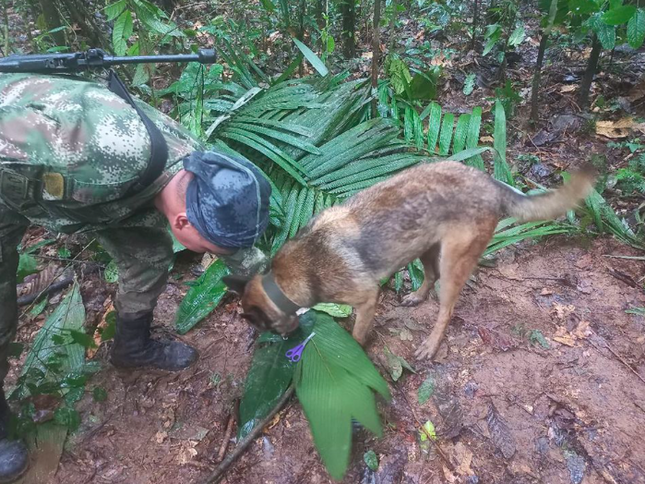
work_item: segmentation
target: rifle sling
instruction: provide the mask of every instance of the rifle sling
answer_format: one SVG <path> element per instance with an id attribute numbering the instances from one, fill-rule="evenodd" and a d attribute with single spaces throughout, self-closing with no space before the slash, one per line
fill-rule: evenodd
<path id="1" fill-rule="evenodd" d="M 120 97 L 133 107 L 140 117 L 149 135 L 151 143 L 151 149 L 149 161 L 139 178 L 130 189 L 131 194 L 137 193 L 145 189 L 161 176 L 165 168 L 168 157 L 168 149 L 165 138 L 158 128 L 142 110 L 137 105 L 128 91 L 126 87 L 116 73 L 110 69 L 108 79 L 108 89 L 112 92 Z"/>

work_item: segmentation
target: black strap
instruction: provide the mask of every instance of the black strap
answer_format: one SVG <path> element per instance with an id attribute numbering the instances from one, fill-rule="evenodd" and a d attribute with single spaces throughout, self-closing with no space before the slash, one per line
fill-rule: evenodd
<path id="1" fill-rule="evenodd" d="M 277 284 L 271 271 L 269 273 L 262 277 L 262 286 L 269 299 L 282 311 L 287 314 L 295 314 L 297 310 L 301 308 L 301 307 L 289 299 L 282 291 Z"/>
<path id="2" fill-rule="evenodd" d="M 165 168 L 168 157 L 168 148 L 164 137 L 157 127 L 141 109 L 137 106 L 126 87 L 116 73 L 110 69 L 108 79 L 108 89 L 123 99 L 131 105 L 139 115 L 149 135 L 151 143 L 151 149 L 150 158 L 148 164 L 140 176 L 138 181 L 129 189 L 133 192 L 139 192 L 151 185 L 156 180 L 161 176 Z"/>

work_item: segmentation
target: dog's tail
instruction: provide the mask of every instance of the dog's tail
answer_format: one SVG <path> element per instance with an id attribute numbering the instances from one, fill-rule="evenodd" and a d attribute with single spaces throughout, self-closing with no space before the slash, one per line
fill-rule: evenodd
<path id="1" fill-rule="evenodd" d="M 593 188 L 596 176 L 593 168 L 587 167 L 577 172 L 573 173 L 568 181 L 560 188 L 537 195 L 527 196 L 505 184 L 500 183 L 502 196 L 501 203 L 504 214 L 515 218 L 520 222 L 524 222 L 555 219 L 575 207 L 588 196 Z"/>

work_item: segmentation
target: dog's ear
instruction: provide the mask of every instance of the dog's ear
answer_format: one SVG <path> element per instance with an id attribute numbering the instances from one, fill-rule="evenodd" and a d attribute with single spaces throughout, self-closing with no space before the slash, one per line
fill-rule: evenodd
<path id="1" fill-rule="evenodd" d="M 250 277 L 234 275 L 223 276 L 222 280 L 231 291 L 240 295 L 244 293 L 245 288 L 247 284 L 251 279 Z"/>

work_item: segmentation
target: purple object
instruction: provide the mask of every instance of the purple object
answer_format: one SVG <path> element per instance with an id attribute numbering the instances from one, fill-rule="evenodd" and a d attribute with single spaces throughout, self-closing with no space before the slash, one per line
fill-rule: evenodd
<path id="1" fill-rule="evenodd" d="M 315 334 L 313 331 L 302 343 L 287 351 L 285 356 L 292 362 L 297 362 L 301 359 L 302 353 L 306 345 L 309 341 Z"/>

